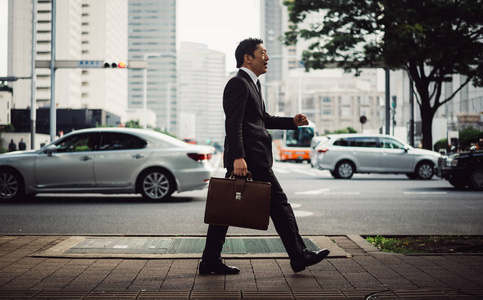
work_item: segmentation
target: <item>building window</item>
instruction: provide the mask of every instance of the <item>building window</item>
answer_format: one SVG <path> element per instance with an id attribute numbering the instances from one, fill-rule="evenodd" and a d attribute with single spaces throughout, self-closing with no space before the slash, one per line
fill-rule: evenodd
<path id="1" fill-rule="evenodd" d="M 351 104 L 351 96 L 341 96 L 341 103 L 344 104 Z"/>
<path id="2" fill-rule="evenodd" d="M 342 107 L 341 110 L 341 116 L 345 117 L 346 116 L 350 116 L 352 115 L 351 108 L 352 107 Z"/>

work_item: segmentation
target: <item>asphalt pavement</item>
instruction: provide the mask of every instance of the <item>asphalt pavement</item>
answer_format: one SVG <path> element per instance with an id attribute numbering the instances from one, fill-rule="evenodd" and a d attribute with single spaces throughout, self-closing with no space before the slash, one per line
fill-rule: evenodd
<path id="1" fill-rule="evenodd" d="M 185 237 L 176 236 L 150 237 L 104 236 L 105 242 L 99 244 L 99 237 L 79 236 L 0 236 L 0 298 L 5 299 L 236 299 L 483 299 L 483 255 L 444 254 L 436 255 L 405 255 L 380 252 L 358 235 L 340 236 L 303 236 L 319 247 L 329 247 L 332 251 L 327 259 L 299 273 L 293 273 L 285 255 L 277 250 L 254 254 L 239 250 L 227 255 L 226 263 L 240 267 L 241 273 L 237 275 L 198 275 L 199 255 L 194 249 L 190 254 L 162 252 L 172 243 L 182 243 L 181 239 L 198 239 L 197 244 L 203 244 L 203 236 Z M 252 243 L 259 243 L 267 236 L 230 236 L 231 245 L 244 245 L 238 239 L 248 240 Z M 159 249 L 147 255 L 143 251 Z"/>

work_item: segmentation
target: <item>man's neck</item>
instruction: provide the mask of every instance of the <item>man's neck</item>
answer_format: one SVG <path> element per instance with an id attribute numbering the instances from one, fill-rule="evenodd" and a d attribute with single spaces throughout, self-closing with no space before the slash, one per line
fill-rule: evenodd
<path id="1" fill-rule="evenodd" d="M 256 75 L 253 71 L 248 68 L 242 66 L 240 69 L 241 70 L 245 71 L 250 77 L 254 83 L 256 83 L 258 79 L 258 75 L 257 77 Z"/>

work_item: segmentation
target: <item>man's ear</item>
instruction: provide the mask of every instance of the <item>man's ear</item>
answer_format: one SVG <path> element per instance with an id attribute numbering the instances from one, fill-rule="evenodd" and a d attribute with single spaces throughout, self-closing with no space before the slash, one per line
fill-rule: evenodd
<path id="1" fill-rule="evenodd" d="M 251 55 L 247 54 L 245 54 L 244 57 L 244 62 L 249 63 L 250 63 L 252 58 Z"/>

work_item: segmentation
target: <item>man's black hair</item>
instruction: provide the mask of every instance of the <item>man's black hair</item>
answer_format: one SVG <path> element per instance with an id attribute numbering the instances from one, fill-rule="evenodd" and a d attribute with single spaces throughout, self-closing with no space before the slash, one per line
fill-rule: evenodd
<path id="1" fill-rule="evenodd" d="M 263 44 L 263 40 L 262 39 L 254 38 L 248 38 L 241 41 L 235 51 L 235 56 L 237 64 L 237 68 L 239 68 L 243 65 L 244 61 L 244 57 L 246 53 L 253 57 L 254 55 L 254 51 L 257 49 L 258 45 Z"/>

